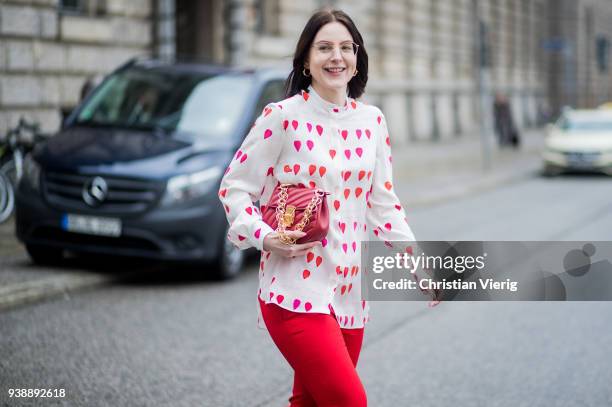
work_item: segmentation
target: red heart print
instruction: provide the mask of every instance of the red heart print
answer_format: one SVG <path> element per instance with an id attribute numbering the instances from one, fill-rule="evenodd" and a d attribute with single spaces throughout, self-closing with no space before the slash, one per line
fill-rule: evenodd
<path id="1" fill-rule="evenodd" d="M 345 150 L 345 155 L 347 159 L 350 159 L 351 153 L 352 152 L 348 149 Z"/>
<path id="2" fill-rule="evenodd" d="M 343 177 L 345 182 L 349 179 L 351 175 L 351 171 L 345 171 Z"/>
<path id="3" fill-rule="evenodd" d="M 336 271 L 337 275 L 343 274 L 342 273 L 342 271 L 340 266 L 339 265 L 336 267 Z"/>
<path id="4" fill-rule="evenodd" d="M 388 135 L 385 140 L 387 145 L 389 146 L 391 145 L 390 142 L 390 138 Z"/>
<path id="5" fill-rule="evenodd" d="M 296 174 L 298 173 L 300 169 L 300 165 L 299 164 L 295 164 L 293 167 L 293 170 L 294 174 L 298 175 Z"/>
<path id="6" fill-rule="evenodd" d="M 318 256 L 316 260 L 316 266 L 319 267 L 322 262 L 322 260 L 323 260 L 321 256 Z"/>
<path id="7" fill-rule="evenodd" d="M 342 285 L 341 290 L 341 295 L 344 295 L 346 291 L 346 287 L 347 289 L 346 285 Z"/>
<path id="8" fill-rule="evenodd" d="M 309 184 L 310 188 L 315 188 L 316 186 L 315 182 L 311 181 L 309 181 Z"/>
<path id="9" fill-rule="evenodd" d="M 350 194 L 350 190 L 349 188 L 345 188 L 344 193 L 345 199 L 348 199 L 348 197 Z"/>
<path id="10" fill-rule="evenodd" d="M 391 182 L 387 181 L 384 184 L 385 188 L 390 191 L 392 189 L 392 185 Z"/>
<path id="11" fill-rule="evenodd" d="M 376 229 L 374 229 L 373 232 L 376 236 L 379 236 L 379 231 Z"/>
<path id="12" fill-rule="evenodd" d="M 293 125 L 291 126 L 295 129 L 293 130 L 297 130 L 298 125 L 298 121 L 294 120 L 293 120 L 291 124 Z"/>
<path id="13" fill-rule="evenodd" d="M 304 91 L 302 91 L 302 95 L 305 101 L 308 101 L 309 97 L 309 93 Z"/>
<path id="14" fill-rule="evenodd" d="M 352 288 L 352 283 L 350 283 L 347 290 L 347 293 L 351 293 L 350 292 Z M 353 317 L 351 317 L 351 321 L 353 321 Z"/>
<path id="15" fill-rule="evenodd" d="M 266 107 L 264 110 L 264 117 L 265 117 L 271 113 L 272 109 L 270 107 Z"/>
<path id="16" fill-rule="evenodd" d="M 238 239 L 241 241 L 245 240 L 246 238 L 244 236 L 240 235 L 238 235 Z"/>
<path id="17" fill-rule="evenodd" d="M 361 129 L 357 129 L 356 131 L 356 135 L 358 139 L 360 139 L 362 135 L 362 131 Z"/>
<path id="18" fill-rule="evenodd" d="M 348 135 L 348 131 L 346 130 L 342 130 L 341 135 L 344 140 L 346 140 L 346 139 Z"/>
<path id="19" fill-rule="evenodd" d="M 301 302 L 299 299 L 294 299 L 293 304 L 293 308 L 294 310 L 298 308 Z"/>
<path id="20" fill-rule="evenodd" d="M 397 204 L 393 206 L 399 211 L 401 211 L 402 208 L 401 205 L 397 205 Z"/>
<path id="21" fill-rule="evenodd" d="M 322 247 L 326 247 L 327 243 L 327 239 L 325 238 L 324 237 L 321 241 L 322 245 Z"/>
<path id="22" fill-rule="evenodd" d="M 320 168 L 319 166 L 319 171 L 320 177 L 323 177 L 326 172 L 326 168 L 325 166 L 321 166 Z"/>
<path id="23" fill-rule="evenodd" d="M 321 136 L 323 131 L 323 127 L 319 125 L 316 126 L 317 133 L 318 131 L 319 136 Z"/>
<path id="24" fill-rule="evenodd" d="M 266 129 L 266 131 L 264 133 L 264 139 L 265 139 L 269 138 L 272 134 L 272 131 L 270 129 Z"/>
<path id="25" fill-rule="evenodd" d="M 289 124 L 288 120 L 284 120 L 283 123 L 283 129 L 285 130 L 287 129 Z"/>
<path id="26" fill-rule="evenodd" d="M 274 294 L 275 293 L 271 292 L 269 294 L 270 300 L 273 298 Z"/>
<path id="27" fill-rule="evenodd" d="M 303 270 L 303 275 L 302 273 L 303 279 L 307 279 L 310 275 L 311 274 L 309 270 L 308 269 L 304 269 L 306 270 Z"/>
<path id="28" fill-rule="evenodd" d="M 387 223 L 384 225 L 386 229 L 390 231 L 392 227 L 391 223 Z"/>
<path id="29" fill-rule="evenodd" d="M 363 170 L 361 170 L 358 175 L 359 182 L 360 181 L 361 181 L 365 175 L 367 173 Z"/>
<path id="30" fill-rule="evenodd" d="M 307 262 L 308 262 L 312 261 L 314 257 L 314 253 L 312 252 L 308 252 L 306 258 Z"/>
<path id="31" fill-rule="evenodd" d="M 349 269 L 347 265 L 345 268 L 344 266 L 344 270 L 343 277 L 346 278 L 348 274 Z"/>
<path id="32" fill-rule="evenodd" d="M 355 190 L 355 194 L 358 199 L 361 194 L 362 192 L 363 191 L 361 187 L 357 187 Z"/>
<path id="33" fill-rule="evenodd" d="M 270 284 L 273 284 L 276 278 L 277 277 L 273 277 Z"/>
<path id="34" fill-rule="evenodd" d="M 267 176 L 272 175 L 273 177 L 274 173 L 274 167 L 269 167 L 267 172 Z"/>
<path id="35" fill-rule="evenodd" d="M 241 157 L 242 153 L 241 149 L 240 151 L 239 149 L 236 154 L 235 159 L 239 159 Z"/>
<path id="36" fill-rule="evenodd" d="M 247 158 L 247 154 L 245 154 L 247 153 L 243 154 L 240 160 L 240 163 L 243 163 Z"/>
<path id="37" fill-rule="evenodd" d="M 276 300 L 278 304 L 281 304 L 283 302 L 284 298 L 284 296 L 282 295 L 277 295 L 277 296 Z"/>
<path id="38" fill-rule="evenodd" d="M 351 105 L 353 109 L 356 109 L 357 105 L 355 101 L 351 101 Z"/>
<path id="39" fill-rule="evenodd" d="M 311 151 L 314 146 L 314 145 L 313 141 L 309 140 L 308 139 L 306 143 L 308 148 Z"/>
<path id="40" fill-rule="evenodd" d="M 358 225 L 358 222 L 354 222 L 354 226 L 353 224 L 354 228 L 354 230 L 356 230 Z"/>
<path id="41" fill-rule="evenodd" d="M 338 200 L 334 200 L 334 207 L 336 210 L 337 212 L 340 206 L 340 202 Z"/>
<path id="42" fill-rule="evenodd" d="M 369 129 L 366 129 L 365 131 L 366 135 L 368 138 L 369 140 L 371 136 L 371 133 Z"/>
<path id="43" fill-rule="evenodd" d="M 308 132 L 310 133 L 312 129 L 312 124 L 308 122 L 307 125 Z"/>
<path id="44" fill-rule="evenodd" d="M 310 311 L 312 308 L 312 304 L 310 302 L 306 302 L 304 305 L 304 307 L 306 311 Z"/>
<path id="45" fill-rule="evenodd" d="M 353 251 L 356 252 L 356 242 L 353 242 L 352 245 Z"/>
<path id="46" fill-rule="evenodd" d="M 368 180 L 369 180 L 372 174 L 372 171 L 368 171 L 368 176 L 367 174 Z"/>
<path id="47" fill-rule="evenodd" d="M 252 207 L 248 207 L 244 210 L 250 215 L 252 215 L 253 211 Z"/>
<path id="48" fill-rule="evenodd" d="M 381 116 L 378 116 L 377 119 L 378 124 L 382 123 L 381 122 Z"/>
<path id="49" fill-rule="evenodd" d="M 254 233 L 255 238 L 258 239 L 260 238 L 261 230 L 261 228 L 257 229 Z"/>
<path id="50" fill-rule="evenodd" d="M 312 177 L 313 174 L 316 170 L 316 165 L 311 165 L 313 164 L 309 165 L 309 173 Z"/>
<path id="51" fill-rule="evenodd" d="M 301 147 L 301 142 L 299 140 L 295 140 L 297 141 L 294 141 L 294 145 L 295 149 L 299 152 L 299 151 Z"/>
<path id="52" fill-rule="evenodd" d="M 357 147 L 355 151 L 358 156 L 361 157 L 363 152 L 363 151 L 361 147 Z"/>
<path id="53" fill-rule="evenodd" d="M 347 253 L 347 249 L 348 247 L 346 243 L 343 243 L 342 246 L 343 252 L 344 250 L 345 254 Z"/>
<path id="54" fill-rule="evenodd" d="M 333 160 L 336 154 L 336 151 L 334 149 L 330 149 L 329 152 L 330 155 Z"/>
<path id="55" fill-rule="evenodd" d="M 219 195 L 223 197 L 225 197 L 227 192 L 227 189 L 221 189 L 223 190 L 219 191 Z"/>
<path id="56" fill-rule="evenodd" d="M 345 232 L 346 224 L 342 222 L 339 222 L 339 226 L 343 234 Z"/>
<path id="57" fill-rule="evenodd" d="M 283 167 L 285 173 L 287 173 L 291 172 L 291 167 L 289 165 L 285 165 L 284 168 Z"/>

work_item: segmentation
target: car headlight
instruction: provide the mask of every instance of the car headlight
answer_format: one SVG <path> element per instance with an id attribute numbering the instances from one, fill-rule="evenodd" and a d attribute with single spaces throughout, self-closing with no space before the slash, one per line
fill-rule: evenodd
<path id="1" fill-rule="evenodd" d="M 23 164 L 23 178 L 26 183 L 33 189 L 38 191 L 40 186 L 40 166 L 33 158 L 31 154 L 27 154 L 25 158 Z"/>
<path id="2" fill-rule="evenodd" d="M 162 200 L 162 205 L 172 205 L 188 201 L 195 198 L 200 197 L 208 193 L 215 184 L 222 171 L 221 167 L 216 166 L 195 173 L 185 174 L 173 177 L 168 180 L 165 194 Z"/>

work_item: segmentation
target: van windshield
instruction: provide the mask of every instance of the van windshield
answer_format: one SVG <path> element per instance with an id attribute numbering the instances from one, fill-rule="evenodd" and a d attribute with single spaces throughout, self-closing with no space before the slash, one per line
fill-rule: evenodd
<path id="1" fill-rule="evenodd" d="M 192 133 L 200 137 L 221 139 L 229 137 L 233 134 L 240 119 L 244 114 L 247 98 L 253 82 L 250 76 L 243 74 L 208 75 L 188 72 L 172 73 L 134 68 L 120 72 L 108 78 L 84 105 L 76 119 L 76 124 L 143 129 L 161 129 L 171 132 L 175 131 Z"/>

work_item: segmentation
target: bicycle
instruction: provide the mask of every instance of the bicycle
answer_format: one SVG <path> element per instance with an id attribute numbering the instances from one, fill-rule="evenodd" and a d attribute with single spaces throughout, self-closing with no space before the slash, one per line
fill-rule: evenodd
<path id="1" fill-rule="evenodd" d="M 40 132 L 40 127 L 38 123 L 31 123 L 21 118 L 15 128 L 9 130 L 4 140 L 0 140 L 0 224 L 9 219 L 13 213 L 15 208 L 15 193 L 17 186 L 23 175 L 23 164 L 25 156 L 31 152 L 36 144 L 46 140 L 49 137 Z M 30 137 L 26 137 L 25 132 L 28 132 Z"/>

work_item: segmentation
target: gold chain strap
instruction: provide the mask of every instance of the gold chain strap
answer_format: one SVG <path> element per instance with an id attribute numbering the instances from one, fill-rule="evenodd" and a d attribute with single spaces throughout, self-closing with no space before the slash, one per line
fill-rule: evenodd
<path id="1" fill-rule="evenodd" d="M 280 241 L 286 244 L 294 244 L 297 239 L 290 237 L 285 233 L 287 227 L 291 226 L 294 220 L 296 208 L 292 205 L 286 206 L 288 195 L 287 188 L 292 184 L 281 184 L 276 212 L 277 227 L 276 231 L 278 232 Z M 301 231 L 308 223 L 312 215 L 313 210 L 320 204 L 323 193 L 321 190 L 317 189 L 313 197 L 309 203 L 300 222 L 295 226 L 294 230 Z"/>

